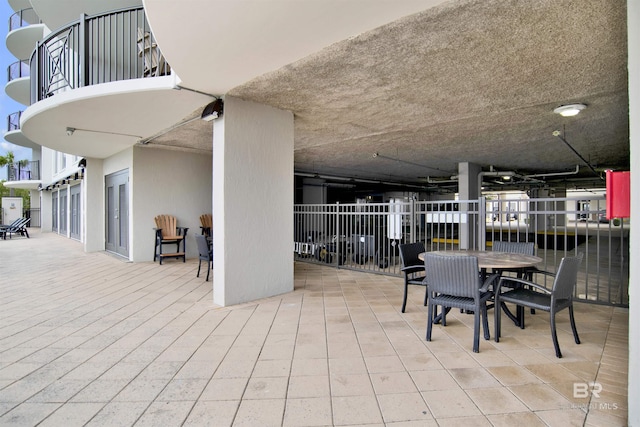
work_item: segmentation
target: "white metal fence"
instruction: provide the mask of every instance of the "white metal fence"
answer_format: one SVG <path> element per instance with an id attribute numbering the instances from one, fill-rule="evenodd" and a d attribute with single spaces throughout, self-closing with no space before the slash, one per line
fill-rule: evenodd
<path id="1" fill-rule="evenodd" d="M 539 267 L 548 271 L 555 271 L 563 256 L 584 252 L 584 258 L 575 295 L 577 299 L 604 304 L 628 306 L 628 272 L 629 268 L 628 245 L 629 223 L 621 220 L 605 220 L 605 197 L 594 196 L 587 200 L 575 198 L 556 198 L 513 200 L 425 201 L 393 199 L 386 203 L 329 204 L 314 204 L 294 205 L 294 258 L 298 261 L 325 263 L 337 267 L 391 275 L 401 276 L 401 265 L 398 249 L 398 244 L 421 241 L 425 243 L 427 251 L 470 249 L 491 250 L 492 242 L 497 240 L 535 242 L 538 256 L 544 260 Z"/>

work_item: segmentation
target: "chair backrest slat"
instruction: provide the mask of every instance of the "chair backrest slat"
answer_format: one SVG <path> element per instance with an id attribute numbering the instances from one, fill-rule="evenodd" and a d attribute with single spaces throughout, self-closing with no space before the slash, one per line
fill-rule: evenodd
<path id="1" fill-rule="evenodd" d="M 156 228 L 163 230 L 161 232 L 163 237 L 168 236 L 173 236 L 176 234 L 177 224 L 177 220 L 175 216 L 169 215 L 159 215 L 155 217 Z"/>
<path id="2" fill-rule="evenodd" d="M 213 224 L 212 223 L 212 214 L 204 214 L 200 216 L 200 218 L 201 226 L 207 228 L 212 228 Z"/>
<path id="3" fill-rule="evenodd" d="M 498 241 L 492 242 L 492 247 L 493 251 L 500 252 L 516 253 L 520 254 L 531 255 L 535 255 L 535 246 L 534 242 L 520 242 Z"/>
<path id="4" fill-rule="evenodd" d="M 553 297 L 556 299 L 567 299 L 572 298 L 575 286 L 576 286 L 579 268 L 583 258 L 583 253 L 579 253 L 577 256 L 571 257 L 564 257 L 561 261 L 557 271 L 553 286 Z"/>
<path id="5" fill-rule="evenodd" d="M 429 284 L 429 291 L 456 296 L 474 298 L 477 296 L 479 287 L 479 273 L 477 257 L 471 256 L 444 255 L 425 253 L 425 266 L 427 281 Z"/>
<path id="6" fill-rule="evenodd" d="M 425 246 L 423 242 L 418 242 L 414 243 L 401 244 L 398 246 L 401 260 L 403 267 L 406 267 L 418 265 L 422 265 L 424 263 L 418 257 L 419 254 L 425 252 Z"/>

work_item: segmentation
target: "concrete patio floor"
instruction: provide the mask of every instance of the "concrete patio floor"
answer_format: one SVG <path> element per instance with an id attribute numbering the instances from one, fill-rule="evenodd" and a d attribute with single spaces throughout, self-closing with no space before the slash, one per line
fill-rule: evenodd
<path id="1" fill-rule="evenodd" d="M 480 340 L 480 353 L 472 353 L 473 317 L 452 309 L 446 327 L 434 326 L 432 342 L 425 342 L 426 308 L 422 306 L 423 288 L 412 286 L 406 313 L 401 313 L 402 279 L 302 263 L 295 264 L 295 290 L 290 293 L 237 306 L 220 307 L 213 304 L 212 283 L 196 277 L 197 260 L 133 263 L 105 253 L 84 253 L 80 243 L 32 228 L 30 240 L 20 236 L 0 242 L 0 425 L 23 426 L 355 426 L 571 426 L 625 426 L 627 421 L 628 309 L 576 303 L 576 321 L 582 344 L 574 344 L 566 311 L 558 316 L 559 339 L 564 358 L 555 358 L 547 313 L 527 314 L 527 329 L 521 330 L 504 318 L 501 342 Z M 490 309 L 489 322 L 493 336 L 493 313 Z"/>

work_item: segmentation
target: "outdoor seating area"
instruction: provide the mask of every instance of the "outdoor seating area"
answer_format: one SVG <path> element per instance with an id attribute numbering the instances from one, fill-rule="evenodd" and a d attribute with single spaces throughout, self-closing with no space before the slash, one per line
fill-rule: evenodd
<path id="1" fill-rule="evenodd" d="M 541 313 L 528 317 L 526 329 L 503 321 L 500 342 L 480 339 L 480 353 L 473 353 L 474 315 L 453 308 L 430 341 L 424 339 L 428 307 L 424 306 L 424 286 L 410 286 L 405 313 L 401 312 L 404 278 L 336 268 L 327 265 L 295 262 L 295 291 L 236 306 L 220 307 L 213 304 L 212 284 L 196 277 L 198 260 L 193 258 L 155 270 L 151 262 L 129 263 L 99 252 L 85 253 L 80 243 L 35 230 L 30 239 L 17 239 L 10 245 L 18 248 L 3 254 L 3 279 L 0 284 L 0 425 L 160 425 L 164 426 L 215 425 L 327 426 L 366 425 L 441 426 L 445 425 L 528 426 L 623 426 L 627 424 L 628 309 L 574 301 L 575 320 L 580 330 L 580 345 L 573 345 L 569 316 L 559 315 L 556 326 L 564 357 L 557 359 L 550 335 L 550 317 Z M 488 311 L 488 323 L 494 322 L 495 309 Z M 22 262 L 20 253 L 29 253 L 29 264 Z"/>
<path id="2" fill-rule="evenodd" d="M 28 227 L 30 220 L 29 218 L 23 218 L 25 217 L 17 219 L 10 224 L 6 225 L 0 225 L 0 237 L 4 240 L 6 240 L 8 236 L 10 239 L 15 235 L 25 236 L 23 237 L 29 238 Z"/>

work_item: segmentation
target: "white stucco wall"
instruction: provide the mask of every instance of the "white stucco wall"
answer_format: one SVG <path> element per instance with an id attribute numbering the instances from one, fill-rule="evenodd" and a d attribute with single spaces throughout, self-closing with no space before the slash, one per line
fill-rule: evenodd
<path id="1" fill-rule="evenodd" d="M 640 2 L 630 0 L 627 4 L 628 14 L 628 72 L 629 76 L 630 122 L 631 187 L 631 218 L 637 227 L 640 220 L 640 169 L 640 24 Z M 640 265 L 632 260 L 637 260 L 640 253 L 640 240 L 635 238 L 635 230 L 631 227 L 630 244 L 630 269 L 629 292 L 629 348 L 628 399 L 628 425 L 634 427 L 640 426 L 640 372 Z"/>
<path id="2" fill-rule="evenodd" d="M 186 244 L 187 250 L 187 258 L 196 258 L 198 254 L 194 234 L 201 234 L 199 216 L 212 211 L 212 159 L 209 153 L 197 154 L 158 148 L 151 146 L 137 146 L 133 148 L 133 165 L 130 171 L 130 216 L 134 221 L 130 229 L 130 257 L 135 262 L 153 260 L 155 216 L 161 214 L 170 214 L 176 216 L 179 226 L 189 227 Z"/>
<path id="3" fill-rule="evenodd" d="M 214 121 L 213 154 L 214 176 L 214 303 L 222 305 L 230 305 L 293 291 L 293 167 L 294 125 L 292 113 L 226 96 L 223 117 Z"/>

